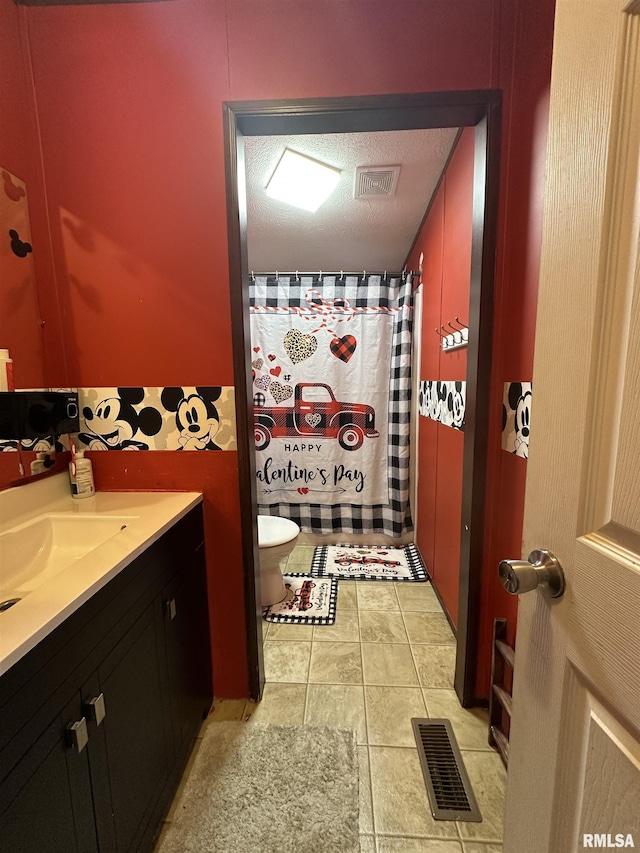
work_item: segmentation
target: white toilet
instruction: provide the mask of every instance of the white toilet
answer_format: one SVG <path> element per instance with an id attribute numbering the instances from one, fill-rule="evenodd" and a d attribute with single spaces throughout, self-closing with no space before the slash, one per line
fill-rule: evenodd
<path id="1" fill-rule="evenodd" d="M 282 572 L 286 559 L 295 546 L 300 530 L 299 526 L 291 520 L 274 516 L 258 515 L 258 536 L 261 588 L 261 603 L 264 608 L 277 603 L 285 599 L 286 593 Z"/>

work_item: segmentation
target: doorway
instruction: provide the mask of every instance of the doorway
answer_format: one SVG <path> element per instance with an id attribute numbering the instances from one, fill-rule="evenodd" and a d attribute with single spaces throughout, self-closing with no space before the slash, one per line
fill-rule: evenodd
<path id="1" fill-rule="evenodd" d="M 466 420 L 464 442 L 457 650 L 454 688 L 463 707 L 475 704 L 475 680 L 482 557 L 491 363 L 495 239 L 498 202 L 501 94 L 497 89 L 477 91 L 291 101 L 231 102 L 224 105 L 225 157 L 234 373 L 242 529 L 250 697 L 260 699 L 264 684 L 256 518 L 255 457 L 253 442 L 251 351 L 249 324 L 249 296 L 250 274 L 247 258 L 247 220 L 245 190 L 244 137 L 251 136 L 364 132 L 463 127 L 475 127 L 472 246 L 470 288 Z"/>

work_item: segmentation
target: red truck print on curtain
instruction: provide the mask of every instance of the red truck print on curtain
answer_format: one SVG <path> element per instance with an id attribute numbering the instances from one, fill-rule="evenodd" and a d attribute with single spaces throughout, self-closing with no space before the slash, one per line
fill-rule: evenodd
<path id="1" fill-rule="evenodd" d="M 375 430 L 375 411 L 373 407 L 362 403 L 339 402 L 335 397 L 331 387 L 324 383 L 298 383 L 295 387 L 294 406 L 254 406 L 254 433 L 256 450 L 265 450 L 273 438 L 303 436 L 318 439 L 326 438 L 337 439 L 342 448 L 350 451 L 360 449 L 366 437 L 379 437 L 379 432 Z"/>

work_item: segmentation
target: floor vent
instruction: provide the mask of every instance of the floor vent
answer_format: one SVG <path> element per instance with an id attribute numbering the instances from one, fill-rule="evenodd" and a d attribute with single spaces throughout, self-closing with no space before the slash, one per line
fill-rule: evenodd
<path id="1" fill-rule="evenodd" d="M 450 721 L 446 719 L 423 719 L 413 718 L 412 724 L 431 808 L 432 817 L 437 820 L 450 820 L 482 822 L 482 817 L 471 786 Z"/>

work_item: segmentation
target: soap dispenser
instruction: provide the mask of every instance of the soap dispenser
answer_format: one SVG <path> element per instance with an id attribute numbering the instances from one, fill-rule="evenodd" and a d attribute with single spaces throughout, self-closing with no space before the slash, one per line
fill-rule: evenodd
<path id="1" fill-rule="evenodd" d="M 91 462 L 84 454 L 84 450 L 79 450 L 76 452 L 72 442 L 71 446 L 72 460 L 69 464 L 69 469 L 72 497 L 78 499 L 89 497 L 95 495 L 95 490 L 92 466 Z"/>

